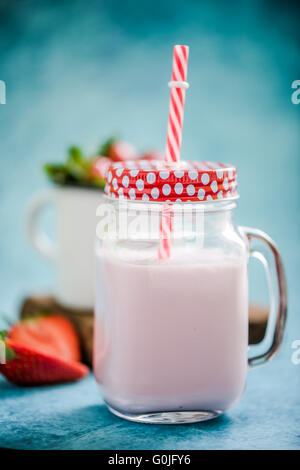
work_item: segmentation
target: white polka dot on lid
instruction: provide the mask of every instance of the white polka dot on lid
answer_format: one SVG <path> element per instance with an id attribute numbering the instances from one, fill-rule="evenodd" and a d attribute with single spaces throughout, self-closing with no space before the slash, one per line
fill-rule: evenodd
<path id="1" fill-rule="evenodd" d="M 184 171 L 175 171 L 174 174 L 177 178 L 182 178 L 184 175 Z"/>
<path id="2" fill-rule="evenodd" d="M 220 190 L 217 195 L 219 199 L 222 199 L 223 197 L 223 192 L 224 191 Z"/>
<path id="3" fill-rule="evenodd" d="M 229 186 L 228 180 L 226 177 L 223 182 L 223 186 L 226 191 L 228 190 Z"/>
<path id="4" fill-rule="evenodd" d="M 198 172 L 195 170 L 190 170 L 188 173 L 189 178 L 192 180 L 193 180 L 197 179 L 198 175 Z"/>
<path id="5" fill-rule="evenodd" d="M 116 170 L 116 174 L 119 178 L 121 176 L 124 170 L 123 168 L 119 168 Z"/>
<path id="6" fill-rule="evenodd" d="M 230 180 L 233 179 L 233 171 L 231 168 L 228 172 L 228 176 Z"/>
<path id="7" fill-rule="evenodd" d="M 109 183 L 110 183 L 112 179 L 112 174 L 110 170 L 108 173 L 108 175 L 107 179 Z"/>
<path id="8" fill-rule="evenodd" d="M 122 180 L 122 182 L 123 186 L 127 188 L 129 184 L 129 177 L 126 175 L 125 175 Z"/>
<path id="9" fill-rule="evenodd" d="M 198 191 L 198 198 L 199 200 L 203 200 L 205 196 L 205 190 L 202 188 L 201 187 Z"/>
<path id="10" fill-rule="evenodd" d="M 148 194 L 144 193 L 142 197 L 142 200 L 146 202 L 149 201 L 149 197 Z"/>
<path id="11" fill-rule="evenodd" d="M 151 172 L 147 174 L 147 181 L 149 184 L 153 184 L 156 180 L 156 177 L 155 173 Z"/>
<path id="12" fill-rule="evenodd" d="M 162 190 L 163 194 L 166 196 L 168 196 L 171 192 L 171 186 L 168 184 L 164 184 Z"/>
<path id="13" fill-rule="evenodd" d="M 136 197 L 135 191 L 134 188 L 130 188 L 129 192 L 128 192 L 130 199 L 134 200 Z"/>
<path id="14" fill-rule="evenodd" d="M 122 197 L 124 196 L 124 192 L 123 188 L 119 188 L 118 191 L 119 197 L 123 198 Z"/>
<path id="15" fill-rule="evenodd" d="M 168 171 L 160 171 L 159 174 L 160 178 L 164 180 L 168 178 L 169 178 L 170 174 L 170 172 Z"/>
<path id="16" fill-rule="evenodd" d="M 152 188 L 151 193 L 151 195 L 153 199 L 157 199 L 159 196 L 159 189 L 157 187 L 153 187 L 155 188 Z"/>
<path id="17" fill-rule="evenodd" d="M 139 191 L 142 191 L 144 188 L 144 181 L 142 179 L 138 179 L 136 182 L 136 186 Z"/>
<path id="18" fill-rule="evenodd" d="M 218 169 L 216 170 L 217 178 L 221 179 L 223 176 L 223 170 L 222 169 Z"/>
<path id="19" fill-rule="evenodd" d="M 188 185 L 186 189 L 187 193 L 189 196 L 193 196 L 195 193 L 195 188 L 193 184 L 189 184 L 191 185 Z"/>
<path id="20" fill-rule="evenodd" d="M 174 187 L 175 193 L 177 194 L 181 194 L 183 191 L 183 187 L 182 183 L 176 183 Z"/>
<path id="21" fill-rule="evenodd" d="M 207 201 L 212 201 L 213 199 L 211 195 L 207 195 L 207 199 L 206 197 Z"/>
<path id="22" fill-rule="evenodd" d="M 117 190 L 118 186 L 117 179 L 114 177 L 112 181 L 112 184 L 114 188 L 114 190 Z"/>
<path id="23" fill-rule="evenodd" d="M 210 184 L 212 185 L 210 185 L 213 192 L 216 193 L 218 190 L 218 185 L 216 181 L 215 180 Z"/>
<path id="24" fill-rule="evenodd" d="M 210 178 L 208 174 L 207 173 L 203 173 L 201 177 L 201 180 L 204 185 L 208 185 L 210 180 Z"/>
<path id="25" fill-rule="evenodd" d="M 130 171 L 130 175 L 133 177 L 136 177 L 138 175 L 139 171 L 138 169 L 134 169 Z"/>

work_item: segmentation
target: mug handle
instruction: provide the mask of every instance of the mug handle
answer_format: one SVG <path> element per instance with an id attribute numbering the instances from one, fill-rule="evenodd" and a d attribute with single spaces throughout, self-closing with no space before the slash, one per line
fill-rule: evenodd
<path id="1" fill-rule="evenodd" d="M 55 244 L 51 239 L 47 233 L 39 229 L 37 222 L 40 214 L 43 210 L 48 204 L 52 204 L 56 202 L 55 194 L 53 190 L 45 190 L 34 197 L 30 202 L 27 210 L 26 219 L 26 228 L 29 239 L 31 243 L 38 253 L 52 261 L 55 261 L 57 257 L 57 248 Z"/>
<path id="2" fill-rule="evenodd" d="M 265 335 L 262 341 L 258 345 L 249 345 L 248 365 L 252 368 L 266 363 L 275 356 L 282 342 L 285 326 L 287 314 L 287 291 L 285 273 L 281 257 L 277 247 L 272 239 L 265 233 L 259 230 L 246 227 L 241 227 L 242 232 L 246 235 L 248 241 L 249 251 L 249 255 L 261 261 L 265 269 L 269 289 L 270 307 Z M 264 243 L 260 246 L 258 246 L 260 241 Z"/>

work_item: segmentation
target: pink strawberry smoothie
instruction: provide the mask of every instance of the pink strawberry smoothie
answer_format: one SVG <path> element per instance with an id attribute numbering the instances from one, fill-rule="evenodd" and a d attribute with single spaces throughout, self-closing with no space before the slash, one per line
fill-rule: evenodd
<path id="1" fill-rule="evenodd" d="M 193 256 L 184 257 L 173 255 L 170 259 L 163 261 L 154 260 L 134 265 L 126 256 L 123 260 L 112 257 L 104 259 L 98 254 L 97 265 L 94 369 L 96 378 L 101 385 L 105 401 L 115 409 L 132 413 L 140 413 L 152 411 L 225 410 L 233 406 L 243 393 L 247 370 L 248 326 L 248 289 L 246 256 L 225 255 L 221 250 L 200 250 Z"/>

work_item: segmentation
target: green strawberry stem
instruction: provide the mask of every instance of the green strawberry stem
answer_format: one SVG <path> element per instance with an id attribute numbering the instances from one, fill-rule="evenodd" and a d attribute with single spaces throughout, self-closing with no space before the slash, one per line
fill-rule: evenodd
<path id="1" fill-rule="evenodd" d="M 110 157 L 110 151 L 112 146 L 116 141 L 117 139 L 114 137 L 112 137 L 108 139 L 100 146 L 98 154 L 103 156 Z"/>
<path id="2" fill-rule="evenodd" d="M 6 343 L 6 339 L 8 335 L 6 330 L 1 330 L 0 333 L 0 345 L 2 341 L 5 345 L 5 361 L 9 361 L 16 358 L 17 356 L 13 349 L 7 346 Z"/>
<path id="3" fill-rule="evenodd" d="M 5 330 L 1 330 L 0 333 L 0 341 L 5 341 L 7 336 L 7 331 Z"/>

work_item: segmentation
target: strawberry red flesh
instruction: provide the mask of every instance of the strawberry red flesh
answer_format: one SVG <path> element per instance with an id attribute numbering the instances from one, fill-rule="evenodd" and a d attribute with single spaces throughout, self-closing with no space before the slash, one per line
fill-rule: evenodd
<path id="1" fill-rule="evenodd" d="M 82 379 L 89 373 L 88 367 L 79 362 L 61 359 L 30 348 L 11 339 L 6 339 L 6 347 L 13 351 L 13 358 L 9 360 L 4 364 L 0 364 L 0 371 L 10 382 L 21 386 L 53 384 L 57 383 L 70 382 Z"/>
<path id="2" fill-rule="evenodd" d="M 62 316 L 53 314 L 55 315 L 39 316 L 24 320 L 13 326 L 9 334 L 9 338 L 17 343 L 39 352 L 66 360 L 77 361 L 81 359 L 79 342 L 76 331 L 69 320 Z"/>

